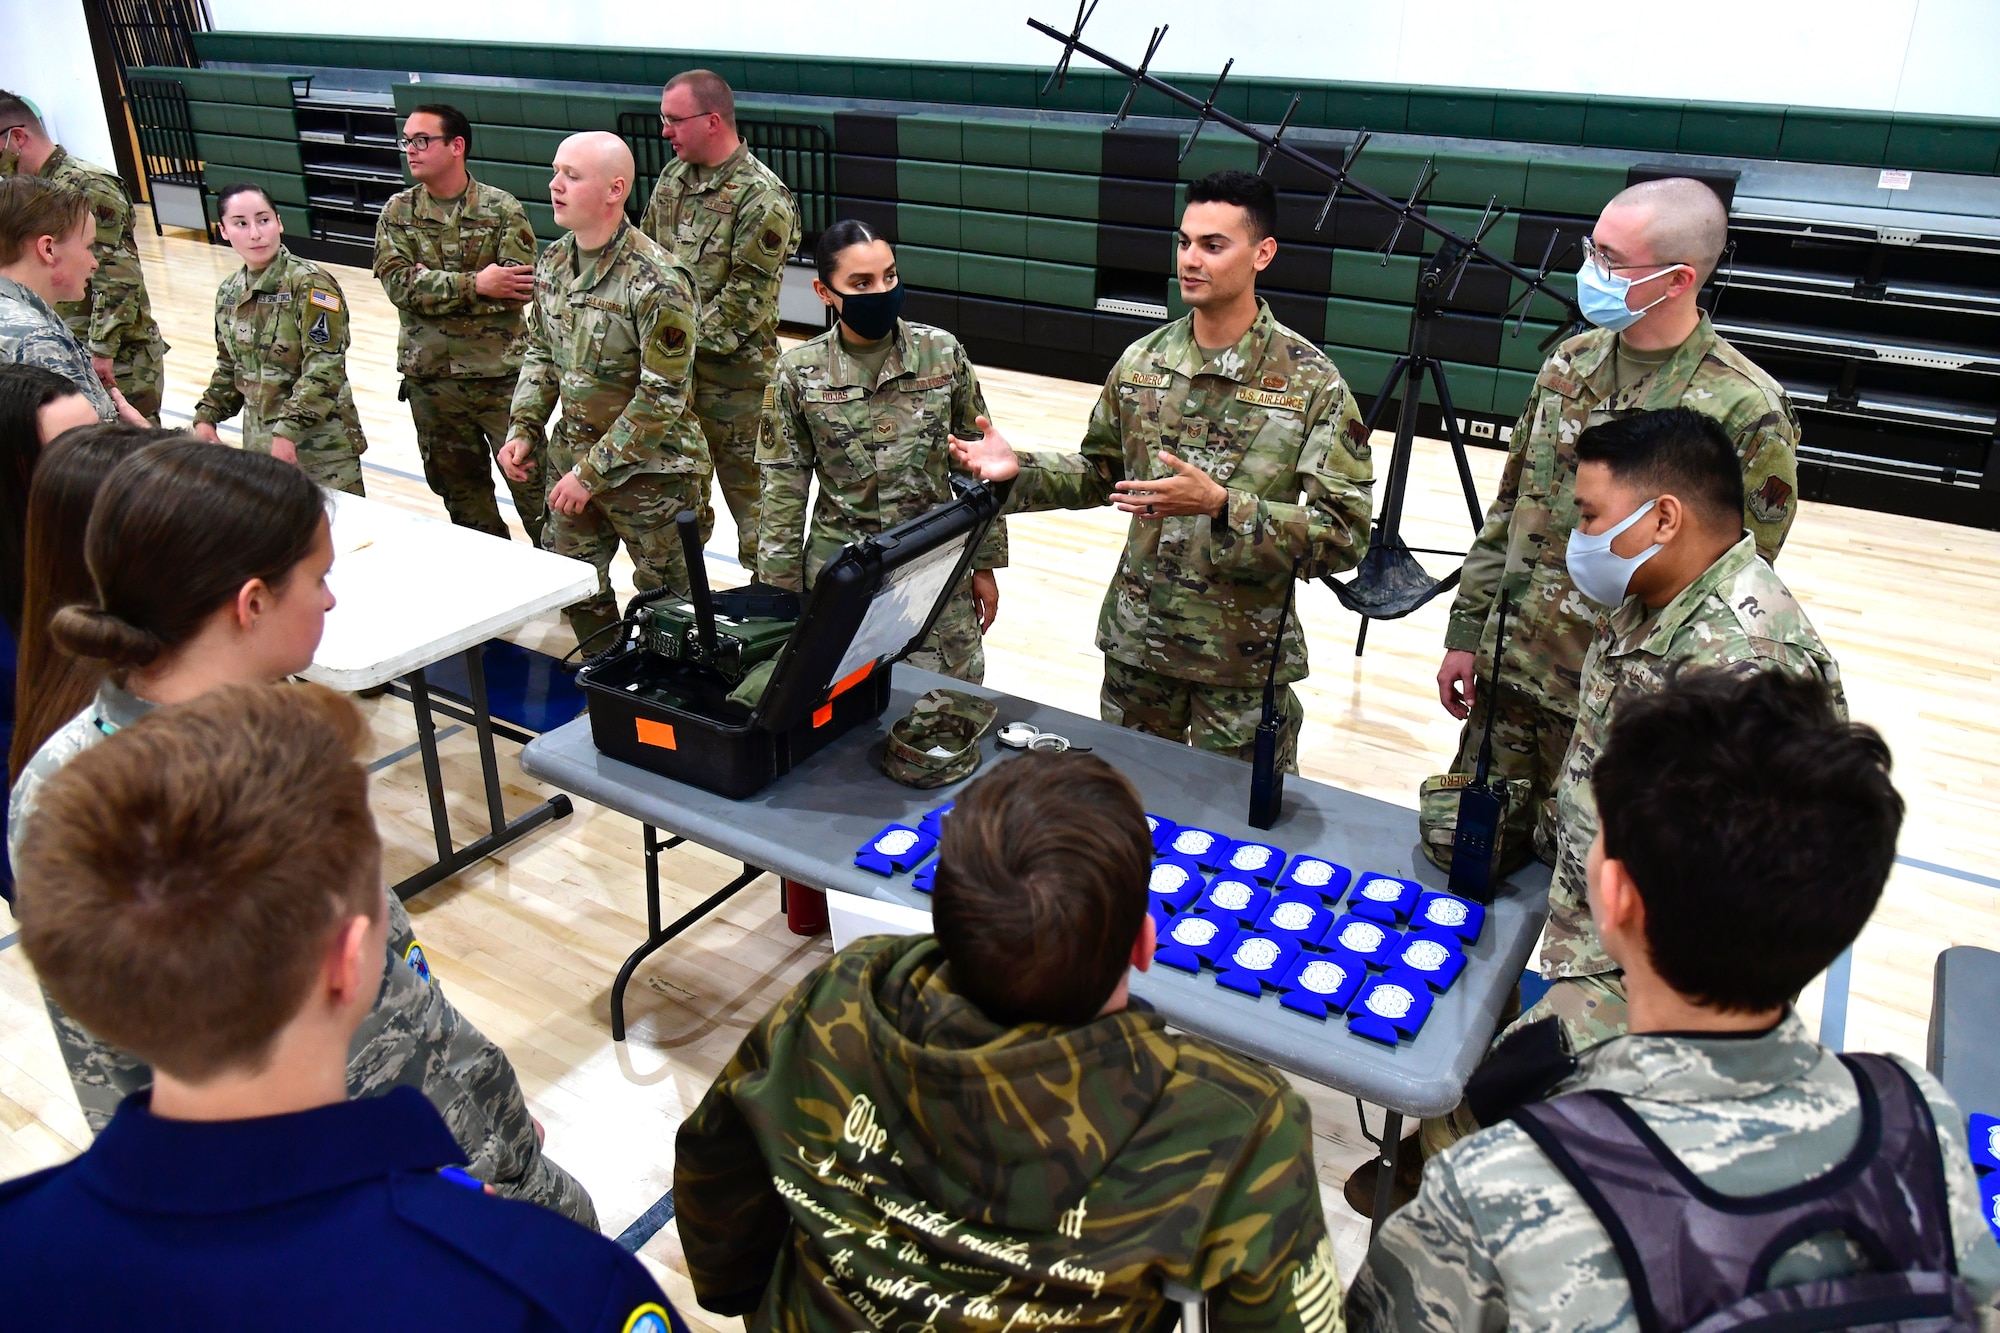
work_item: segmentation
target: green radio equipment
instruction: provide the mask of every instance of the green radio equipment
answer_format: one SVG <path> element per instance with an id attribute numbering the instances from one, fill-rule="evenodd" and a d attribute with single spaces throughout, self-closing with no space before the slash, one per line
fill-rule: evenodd
<path id="1" fill-rule="evenodd" d="M 689 572 L 692 600 L 667 595 L 643 604 L 637 627 L 637 646 L 663 659 L 689 668 L 706 669 L 733 687 L 761 663 L 775 659 L 792 636 L 800 614 L 800 598 L 795 592 L 758 586 L 719 592 L 710 590 L 702 558 L 697 517 L 685 511 L 676 520 Z"/>

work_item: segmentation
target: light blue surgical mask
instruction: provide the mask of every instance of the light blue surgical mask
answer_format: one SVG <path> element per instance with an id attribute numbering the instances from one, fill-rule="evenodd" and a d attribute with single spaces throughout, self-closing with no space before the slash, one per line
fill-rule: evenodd
<path id="1" fill-rule="evenodd" d="M 1594 325 L 1616 333 L 1628 328 L 1667 298 L 1665 294 L 1637 310 L 1630 309 L 1626 302 L 1630 289 L 1637 283 L 1648 281 L 1686 265 L 1668 264 L 1643 277 L 1625 278 L 1608 271 L 1589 251 L 1577 275 L 1578 304 L 1585 319 Z"/>
<path id="2" fill-rule="evenodd" d="M 1611 542 L 1657 506 L 1654 498 L 1604 533 L 1590 536 L 1577 527 L 1570 535 L 1566 553 L 1567 570 L 1572 582 L 1586 597 L 1604 606 L 1616 608 L 1626 599 L 1630 579 L 1639 567 L 1659 553 L 1661 546 L 1656 542 L 1638 555 L 1627 557 L 1611 551 Z"/>

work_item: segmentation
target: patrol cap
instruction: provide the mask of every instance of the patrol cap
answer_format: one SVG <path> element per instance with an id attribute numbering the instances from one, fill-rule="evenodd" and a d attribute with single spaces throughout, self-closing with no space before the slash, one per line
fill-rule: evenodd
<path id="1" fill-rule="evenodd" d="M 883 772 L 894 781 L 922 790 L 955 783 L 974 774 L 981 761 L 980 739 L 998 714 L 996 704 L 961 691 L 939 688 L 920 697 L 907 715 L 892 724 L 882 762 Z"/>

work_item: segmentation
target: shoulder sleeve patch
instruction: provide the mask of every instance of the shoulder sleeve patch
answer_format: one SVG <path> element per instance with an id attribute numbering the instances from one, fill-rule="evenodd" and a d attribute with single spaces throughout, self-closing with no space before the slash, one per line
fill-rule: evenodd
<path id="1" fill-rule="evenodd" d="M 309 291 L 308 299 L 311 304 L 332 312 L 339 312 L 342 308 L 341 298 L 335 293 L 320 287 L 314 286 Z"/>

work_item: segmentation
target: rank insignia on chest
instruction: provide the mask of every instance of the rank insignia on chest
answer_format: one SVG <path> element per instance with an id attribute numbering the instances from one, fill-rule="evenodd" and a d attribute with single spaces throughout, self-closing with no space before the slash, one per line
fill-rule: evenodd
<path id="1" fill-rule="evenodd" d="M 330 343 L 331 339 L 330 325 L 327 314 L 322 311 L 314 320 L 307 333 L 308 340 L 317 346 L 324 346 Z"/>
<path id="2" fill-rule="evenodd" d="M 1281 392 L 1287 388 L 1288 384 L 1287 377 L 1276 375 L 1264 375 L 1261 381 L 1261 387 L 1266 390 Z"/>
<path id="3" fill-rule="evenodd" d="M 1306 400 L 1304 394 L 1285 394 L 1259 389 L 1245 387 L 1237 390 L 1235 398 L 1239 401 L 1262 407 L 1302 412 L 1305 408 Z"/>
<path id="4" fill-rule="evenodd" d="M 1120 375 L 1120 383 L 1145 388 L 1166 388 L 1173 382 L 1171 373 L 1159 372 L 1126 371 Z"/>
<path id="5" fill-rule="evenodd" d="M 310 304 L 331 312 L 338 312 L 343 308 L 340 298 L 331 292 L 316 287 L 309 290 L 308 300 Z"/>

